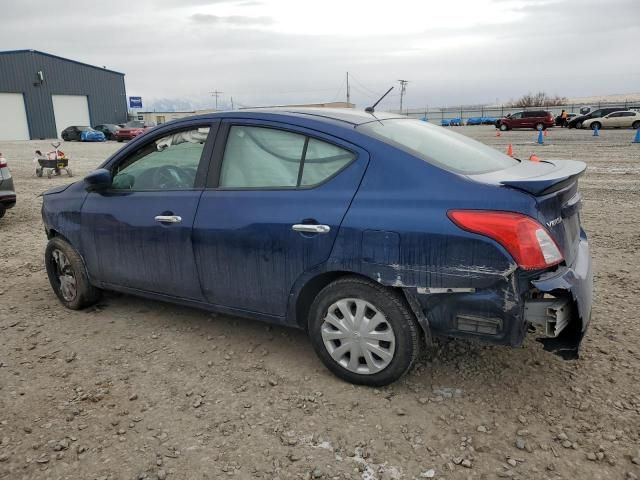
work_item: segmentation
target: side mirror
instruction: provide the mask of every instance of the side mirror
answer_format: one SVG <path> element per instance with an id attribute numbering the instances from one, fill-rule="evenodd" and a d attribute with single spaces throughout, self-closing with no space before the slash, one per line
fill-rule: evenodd
<path id="1" fill-rule="evenodd" d="M 109 170 L 103 169 L 98 169 L 85 176 L 84 180 L 87 185 L 87 189 L 92 191 L 96 191 L 105 189 L 112 185 L 112 176 Z"/>

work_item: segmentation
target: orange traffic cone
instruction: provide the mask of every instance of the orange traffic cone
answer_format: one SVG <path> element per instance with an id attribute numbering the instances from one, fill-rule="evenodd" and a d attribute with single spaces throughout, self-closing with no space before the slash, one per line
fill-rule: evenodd
<path id="1" fill-rule="evenodd" d="M 530 161 L 535 162 L 540 162 L 540 158 L 534 153 L 529 158 Z"/>
<path id="2" fill-rule="evenodd" d="M 507 150 L 507 155 L 513 157 L 513 149 L 512 144 L 509 144 Z"/>
<path id="3" fill-rule="evenodd" d="M 543 134 L 545 138 L 546 137 L 548 136 L 548 130 L 544 129 L 546 130 L 543 130 Z"/>
<path id="4" fill-rule="evenodd" d="M 500 130 L 498 129 L 496 129 L 496 135 L 494 136 L 499 137 L 501 136 Z"/>

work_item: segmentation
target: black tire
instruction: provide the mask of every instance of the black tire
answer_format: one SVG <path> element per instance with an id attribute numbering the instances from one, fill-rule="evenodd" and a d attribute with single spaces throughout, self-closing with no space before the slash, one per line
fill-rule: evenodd
<path id="1" fill-rule="evenodd" d="M 0 205 L 0 219 L 4 217 L 6 212 L 6 208 L 2 205 Z"/>
<path id="2" fill-rule="evenodd" d="M 407 372 L 419 354 L 420 346 L 420 328 L 413 313 L 404 298 L 396 291 L 359 277 L 344 277 L 333 282 L 324 288 L 318 295 L 311 306 L 308 320 L 309 336 L 314 349 L 327 368 L 340 378 L 350 383 L 376 387 L 387 385 L 397 380 Z M 342 299 L 353 299 L 364 300 L 384 315 L 386 323 L 390 326 L 395 337 L 393 354 L 389 363 L 380 372 L 364 374 L 350 371 L 333 359 L 323 341 L 322 328 L 325 318 L 331 306 Z M 382 340 L 377 344 L 382 346 Z"/>
<path id="3" fill-rule="evenodd" d="M 501 123 L 499 128 L 501 131 L 505 131 L 509 130 L 509 128 L 506 124 L 502 123 Z"/>
<path id="4" fill-rule="evenodd" d="M 633 123 L 632 126 L 633 129 L 639 129 L 640 127 L 640 121 L 637 121 Z"/>
<path id="5" fill-rule="evenodd" d="M 602 127 L 602 126 L 600 122 L 593 122 L 590 126 L 591 129 L 594 130 L 597 128 L 599 131 Z"/>
<path id="6" fill-rule="evenodd" d="M 581 129 L 583 125 L 583 122 L 581 121 L 579 121 L 575 123 L 575 128 L 577 129 Z"/>
<path id="7" fill-rule="evenodd" d="M 60 237 L 54 237 L 48 243 L 45 252 L 45 265 L 50 283 L 54 291 L 63 305 L 72 310 L 80 310 L 96 303 L 100 297 L 100 290 L 92 286 L 89 281 L 84 264 L 81 257 L 71 245 Z M 61 273 L 66 277 L 72 277 L 75 282 L 75 291 L 73 295 L 69 295 L 69 290 L 63 293 L 61 277 Z M 68 264 L 62 273 L 55 259 L 57 252 L 61 252 L 67 260 Z"/>

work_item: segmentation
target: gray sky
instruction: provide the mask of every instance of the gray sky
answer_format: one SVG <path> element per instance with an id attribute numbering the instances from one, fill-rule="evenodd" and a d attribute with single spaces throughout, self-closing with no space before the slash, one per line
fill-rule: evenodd
<path id="1" fill-rule="evenodd" d="M 146 107 L 202 108 L 214 104 L 209 91 L 221 90 L 220 106 L 228 106 L 231 95 L 238 106 L 345 100 L 345 71 L 352 75 L 352 100 L 363 108 L 393 84 L 397 87 L 382 108 L 398 108 L 397 79 L 408 79 L 406 102 L 410 107 L 502 102 L 538 90 L 570 97 L 640 92 L 640 0 L 459 0 L 439 1 L 413 0 L 138 0 L 127 2 L 71 2 L 56 0 L 0 0 L 0 50 L 35 49 L 125 72 L 128 95 L 142 95 Z"/>

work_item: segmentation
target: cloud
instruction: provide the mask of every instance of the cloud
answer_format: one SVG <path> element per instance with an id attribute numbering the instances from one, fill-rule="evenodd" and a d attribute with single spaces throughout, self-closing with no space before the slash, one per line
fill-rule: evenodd
<path id="1" fill-rule="evenodd" d="M 227 16 L 221 16 L 209 14 L 196 13 L 190 16 L 191 20 L 200 24 L 225 24 L 235 26 L 248 26 L 269 25 L 273 23 L 273 19 L 265 16 L 255 17 L 235 15 Z"/>
<path id="2" fill-rule="evenodd" d="M 351 97 L 360 107 L 368 104 L 400 78 L 410 79 L 404 103 L 414 107 L 505 101 L 532 90 L 572 97 L 637 91 L 640 80 L 640 62 L 634 61 L 637 41 L 640 36 L 640 0 L 522 0 L 478 0 L 451 2 L 398 1 L 398 9 L 389 10 L 387 1 L 369 0 L 366 8 L 342 0 L 339 18 L 327 20 L 341 0 L 307 1 L 303 10 L 292 0 L 253 2 L 249 0 L 137 0 L 123 9 L 105 9 L 102 4 L 88 3 L 77 9 L 50 9 L 48 0 L 20 0 L 0 15 L 0 44 L 4 50 L 31 48 L 124 72 L 129 95 L 143 95 L 146 107 L 154 97 L 163 105 L 210 107 L 214 102 L 209 91 L 223 90 L 220 103 L 250 105 L 316 102 L 345 99 L 345 71 L 352 73 Z M 397 87 L 382 104 L 382 108 L 398 108 Z M 395 10 L 408 21 L 395 22 Z M 462 20 L 458 21 L 457 13 L 470 10 Z"/>

